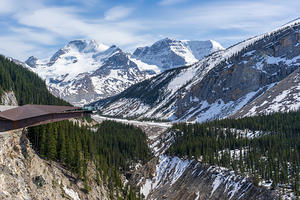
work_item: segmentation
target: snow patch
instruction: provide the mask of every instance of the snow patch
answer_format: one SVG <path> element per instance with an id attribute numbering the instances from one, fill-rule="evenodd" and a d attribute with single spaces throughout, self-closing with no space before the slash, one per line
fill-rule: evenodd
<path id="1" fill-rule="evenodd" d="M 189 165 L 190 165 L 191 161 L 187 160 L 183 160 L 177 157 L 172 157 L 164 155 L 160 155 L 159 158 L 159 162 L 157 166 L 156 167 L 156 174 L 154 178 L 153 177 L 154 182 L 152 186 L 153 189 L 156 188 L 162 184 L 166 181 L 170 182 L 171 185 L 175 183 L 181 176 Z"/>
<path id="2" fill-rule="evenodd" d="M 74 200 L 80 200 L 78 193 L 73 190 L 68 188 L 65 186 L 64 185 L 63 189 L 66 194 Z"/>
<path id="3" fill-rule="evenodd" d="M 171 91 L 171 95 L 172 94 L 175 92 L 187 83 L 193 78 L 194 78 L 195 74 L 197 70 L 197 68 L 195 67 L 191 67 L 183 71 L 178 75 L 169 83 L 168 87 L 168 91 Z"/>
<path id="4" fill-rule="evenodd" d="M 141 193 L 145 196 L 146 199 L 147 197 L 150 192 L 152 187 L 150 186 L 152 186 L 152 182 L 151 179 L 146 179 L 146 181 L 144 185 L 143 185 L 141 189 Z"/>

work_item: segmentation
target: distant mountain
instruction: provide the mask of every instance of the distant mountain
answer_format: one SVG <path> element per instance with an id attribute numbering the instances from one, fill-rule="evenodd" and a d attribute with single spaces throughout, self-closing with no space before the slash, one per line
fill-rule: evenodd
<path id="1" fill-rule="evenodd" d="M 42 61 L 30 56 L 26 63 L 29 67 L 41 77 L 45 79 L 50 91 L 55 95 L 60 97 L 76 105 L 82 105 L 89 102 L 116 94 L 133 84 L 143 80 L 150 76 L 152 74 L 140 70 L 136 64 L 129 60 L 128 55 L 119 48 L 115 46 L 108 47 L 95 41 L 83 40 L 75 40 L 66 45 L 54 54 L 50 59 Z"/>
<path id="2" fill-rule="evenodd" d="M 272 88 L 277 83 L 283 80 L 300 66 L 300 51 L 299 44 L 300 20 L 295 20 L 271 32 L 254 37 L 239 43 L 223 51 L 215 52 L 196 63 L 190 66 L 165 71 L 165 72 L 150 79 L 132 86 L 120 94 L 116 96 L 99 101 L 92 104 L 99 107 L 103 114 L 108 115 L 124 117 L 149 118 L 155 118 L 185 121 L 197 121 L 201 122 L 209 120 L 227 117 L 232 115 L 249 103 Z M 292 102 L 289 104 L 296 105 L 294 109 L 300 107 L 298 103 Z M 278 94 L 284 91 L 277 91 Z M 287 87 L 279 87 L 283 89 Z"/>
<path id="3" fill-rule="evenodd" d="M 204 41 L 198 41 L 178 40 L 166 38 L 159 41 L 155 42 L 152 46 L 148 47 L 149 46 L 137 48 L 133 53 L 132 58 L 139 60 L 145 63 L 158 66 L 161 71 L 164 71 L 176 67 L 192 64 L 196 62 L 206 56 L 216 51 L 223 50 L 225 49 L 217 42 L 212 40 Z"/>
<path id="4" fill-rule="evenodd" d="M 0 104 L 9 105 L 39 104 L 58 105 L 69 105 L 68 103 L 52 95 L 48 90 L 43 80 L 38 76 L 24 67 L 25 64 L 17 60 L 0 55 Z"/>
<path id="5" fill-rule="evenodd" d="M 115 45 L 109 47 L 103 44 L 100 44 L 93 40 L 75 40 L 70 42 L 65 46 L 56 52 L 51 58 L 44 60 L 40 60 L 32 56 L 28 58 L 25 62 L 29 68 L 45 80 L 51 92 L 55 95 L 75 105 L 82 105 L 118 94 L 130 86 L 155 75 L 166 69 L 193 63 L 204 56 L 212 52 L 223 48 L 218 43 L 210 41 L 203 42 L 197 41 L 180 41 L 165 39 L 156 43 L 150 47 L 138 48 L 133 55 L 124 52 Z"/>

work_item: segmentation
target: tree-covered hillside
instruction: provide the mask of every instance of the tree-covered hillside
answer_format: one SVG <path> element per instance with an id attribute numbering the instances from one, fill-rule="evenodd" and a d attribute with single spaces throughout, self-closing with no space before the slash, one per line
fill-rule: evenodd
<path id="1" fill-rule="evenodd" d="M 70 105 L 70 104 L 52 95 L 47 89 L 45 82 L 41 79 L 36 74 L 21 66 L 16 64 L 3 56 L 0 55 L 0 98 L 4 91 L 14 91 L 19 105 L 30 104 L 36 104 L 59 105 Z M 1 102 L 1 97 L 0 100 Z"/>
<path id="2" fill-rule="evenodd" d="M 61 163 L 74 173 L 77 174 L 78 179 L 84 180 L 85 188 L 88 192 L 89 188 L 88 183 L 91 177 L 88 177 L 87 171 L 88 163 L 92 160 L 99 172 L 99 176 L 96 180 L 100 177 L 105 181 L 111 192 L 115 191 L 124 192 L 120 197 L 127 197 L 127 199 L 136 199 L 131 187 L 128 193 L 127 189 L 124 190 L 119 174 L 127 171 L 137 163 L 143 164 L 151 158 L 151 153 L 146 142 L 146 135 L 141 129 L 111 121 L 106 121 L 98 125 L 96 133 L 92 131 L 87 127 L 80 127 L 72 122 L 67 121 L 33 127 L 28 129 L 28 137 L 39 155 L 47 159 L 57 161 Z"/>
<path id="3" fill-rule="evenodd" d="M 281 190 L 292 189 L 298 197 L 299 195 L 300 151 L 300 112 L 281 113 L 277 113 L 267 116 L 262 116 L 250 117 L 239 119 L 227 119 L 214 121 L 201 124 L 190 124 L 180 123 L 173 126 L 175 143 L 169 149 L 167 154 L 183 157 L 196 158 L 201 160 L 204 164 L 222 166 L 236 171 L 240 173 L 250 175 L 256 184 L 263 180 L 272 183 L 273 188 L 279 187 Z"/>

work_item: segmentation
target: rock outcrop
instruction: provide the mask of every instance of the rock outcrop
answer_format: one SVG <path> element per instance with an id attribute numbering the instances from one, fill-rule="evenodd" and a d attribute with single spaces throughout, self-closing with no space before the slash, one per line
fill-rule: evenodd
<path id="1" fill-rule="evenodd" d="M 275 112 L 282 112 L 295 111 L 300 108 L 300 67 L 280 82 L 279 82 L 273 87 L 265 93 L 241 109 L 236 113 L 232 117 L 238 118 L 247 116 L 251 116 L 261 114 L 269 114 Z"/>
<path id="2" fill-rule="evenodd" d="M 93 180 L 95 170 L 91 167 L 89 171 L 88 171 L 90 179 L 89 183 L 91 187 L 91 191 L 87 194 L 83 190 L 84 187 L 81 181 L 77 182 L 74 176 L 60 165 L 54 162 L 47 161 L 39 157 L 32 149 L 29 141 L 26 137 L 26 132 L 20 130 L 7 132 L 0 132 L 0 199 L 12 200 L 19 199 L 23 199 L 27 200 L 36 199 L 44 200 L 63 199 L 81 200 L 86 199 L 102 199 L 104 200 L 109 199 L 107 189 L 103 184 L 97 185 L 95 180 Z"/>
<path id="3" fill-rule="evenodd" d="M 1 98 L 1 103 L 2 105 L 11 106 L 18 106 L 18 103 L 15 95 L 13 91 L 9 91 L 11 92 L 4 92 L 4 93 Z"/>

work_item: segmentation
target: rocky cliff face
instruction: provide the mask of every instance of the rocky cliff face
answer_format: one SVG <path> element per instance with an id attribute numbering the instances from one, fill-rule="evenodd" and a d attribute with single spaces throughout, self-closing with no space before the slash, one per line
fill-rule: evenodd
<path id="1" fill-rule="evenodd" d="M 221 118 L 229 115 L 252 100 L 265 91 L 273 84 L 283 79 L 299 67 L 300 59 L 299 36 L 300 24 L 296 26 L 268 35 L 246 47 L 235 55 L 225 60 L 208 72 L 206 76 L 199 82 L 194 83 L 189 90 L 176 104 L 178 109 L 175 115 L 178 118 L 185 119 L 189 114 L 189 119 L 201 121 L 206 118 L 206 110 L 216 109 L 213 107 L 219 107 L 221 112 L 215 112 L 213 118 Z M 189 103 L 191 98 L 197 98 L 201 103 L 196 105 L 192 103 Z M 206 106 L 203 104 L 209 104 Z"/>
<path id="2" fill-rule="evenodd" d="M 276 84 L 276 85 L 253 101 L 249 104 L 244 107 L 237 112 L 231 117 L 237 117 L 237 118 L 241 117 L 250 116 L 261 114 L 269 114 L 275 112 L 283 112 L 294 111 L 300 108 L 300 68 L 296 70 L 284 79 Z"/>
<path id="3" fill-rule="evenodd" d="M 2 105 L 13 106 L 18 106 L 18 103 L 15 95 L 13 91 L 9 91 L 11 92 L 4 92 L 4 93 L 1 98 L 1 103 Z"/>
<path id="4" fill-rule="evenodd" d="M 269 33 L 252 38 L 237 44 L 223 51 L 219 51 L 208 56 L 191 66 L 174 70 L 168 71 L 147 81 L 145 81 L 130 88 L 119 95 L 93 104 L 100 107 L 101 111 L 105 114 L 127 117 L 138 117 L 159 118 L 175 120 L 183 120 L 203 122 L 203 121 L 226 117 L 235 113 L 247 104 L 274 86 L 278 82 L 285 78 L 299 67 L 300 59 L 300 20 L 295 21 Z"/>
<path id="5" fill-rule="evenodd" d="M 92 181 L 93 174 L 96 171 L 91 167 L 89 171 L 91 179 L 89 183 L 91 186 L 91 191 L 87 194 L 83 192 L 82 188 L 84 188 L 82 182 L 76 182 L 72 174 L 59 165 L 54 162 L 49 162 L 42 159 L 31 149 L 29 141 L 26 137 L 25 133 L 20 130 L 0 133 L 0 199 L 14 200 L 15 199 L 24 199 L 28 200 L 33 199 L 39 199 L 43 200 L 48 199 L 70 199 L 74 200 L 87 199 L 109 199 L 107 189 L 103 184 L 97 185 L 93 179 Z"/>

